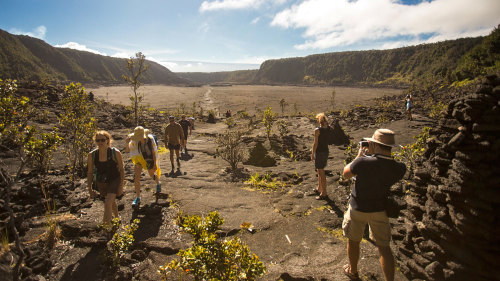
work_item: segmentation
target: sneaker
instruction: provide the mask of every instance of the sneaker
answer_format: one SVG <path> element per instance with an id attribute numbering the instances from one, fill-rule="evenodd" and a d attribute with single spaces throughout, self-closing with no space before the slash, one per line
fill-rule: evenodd
<path id="1" fill-rule="evenodd" d="M 140 197 L 136 197 L 132 203 L 132 207 L 135 207 L 140 205 Z"/>
<path id="2" fill-rule="evenodd" d="M 161 191 L 161 183 L 158 183 L 156 187 L 156 193 L 160 193 Z"/>

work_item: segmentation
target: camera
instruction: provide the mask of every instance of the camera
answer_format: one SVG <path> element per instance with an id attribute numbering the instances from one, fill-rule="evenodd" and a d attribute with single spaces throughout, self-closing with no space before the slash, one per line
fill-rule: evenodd
<path id="1" fill-rule="evenodd" d="M 366 148 L 370 145 L 368 145 L 368 141 L 360 141 L 360 143 L 359 143 L 361 148 Z"/>

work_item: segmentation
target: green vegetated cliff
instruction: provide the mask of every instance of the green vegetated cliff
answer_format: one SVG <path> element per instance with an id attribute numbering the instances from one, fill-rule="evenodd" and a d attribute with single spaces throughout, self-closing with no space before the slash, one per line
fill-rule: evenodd
<path id="1" fill-rule="evenodd" d="M 321 54 L 298 58 L 291 58 L 265 61 L 261 66 L 255 78 L 253 83 L 264 84 L 291 84 L 332 85 L 366 85 L 405 86 L 415 82 L 444 81 L 448 82 L 474 78 L 491 70 L 500 69 L 500 63 L 499 30 L 497 29 L 489 37 L 467 38 L 388 50 L 353 51 Z"/>
<path id="2" fill-rule="evenodd" d="M 253 70 L 210 73 L 179 73 L 180 76 L 198 83 L 206 84 L 215 83 L 237 83 L 288 85 L 286 84 L 303 85 L 356 85 L 404 87 L 414 83 L 432 83 L 436 81 L 451 82 L 474 78 L 500 69 L 500 30 L 497 26 L 487 37 L 466 38 L 387 50 L 350 51 L 310 55 L 305 57 L 286 58 L 264 61 L 258 71 Z"/>
<path id="3" fill-rule="evenodd" d="M 22 35 L 13 35 L 0 29 L 0 76 L 4 79 L 33 80 L 47 79 L 61 81 L 69 81 L 86 83 L 90 82 L 108 84 L 119 83 L 123 83 L 122 75 L 127 73 L 126 64 L 126 59 L 104 56 L 88 52 L 65 48 L 57 48 L 53 47 L 42 40 Z M 151 61 L 147 61 L 151 68 L 144 74 L 142 81 L 144 83 L 175 85 L 187 85 L 192 84 L 188 81 L 179 77 L 166 68 L 159 64 Z"/>

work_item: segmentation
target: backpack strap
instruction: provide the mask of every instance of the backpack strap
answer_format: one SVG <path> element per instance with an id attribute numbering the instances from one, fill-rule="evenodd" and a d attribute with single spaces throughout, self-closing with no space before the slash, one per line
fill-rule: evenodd
<path id="1" fill-rule="evenodd" d="M 153 153 L 152 137 L 151 135 L 147 135 L 148 141 L 147 140 L 147 144 L 149 147 L 151 152 Z"/>
<path id="2" fill-rule="evenodd" d="M 112 160 L 117 163 L 117 158 L 116 156 L 117 148 L 113 147 L 111 148 L 112 152 Z"/>

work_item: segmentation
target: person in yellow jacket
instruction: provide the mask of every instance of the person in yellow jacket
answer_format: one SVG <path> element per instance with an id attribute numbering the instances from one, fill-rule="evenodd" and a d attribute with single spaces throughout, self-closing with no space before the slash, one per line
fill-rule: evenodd
<path id="1" fill-rule="evenodd" d="M 128 135 L 126 139 L 126 152 L 130 152 L 131 159 L 135 166 L 134 169 L 134 184 L 136 196 L 132 204 L 133 208 L 140 205 L 140 196 L 141 188 L 140 181 L 142 170 L 147 170 L 149 174 L 156 182 L 156 192 L 161 193 L 161 184 L 159 180 L 160 179 L 161 171 L 159 165 L 158 148 L 155 140 L 152 134 L 149 134 L 149 130 L 145 129 L 141 126 L 139 126 L 134 129 L 134 133 Z"/>

